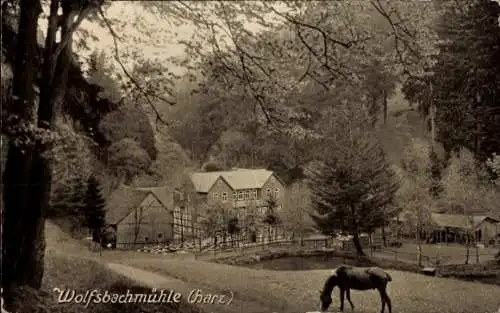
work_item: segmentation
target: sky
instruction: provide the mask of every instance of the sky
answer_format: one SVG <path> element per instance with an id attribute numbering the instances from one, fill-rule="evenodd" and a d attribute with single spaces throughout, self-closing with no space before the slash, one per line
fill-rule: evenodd
<path id="1" fill-rule="evenodd" d="M 110 6 L 105 12 L 106 18 L 112 21 L 112 26 L 114 30 L 120 38 L 118 43 L 120 54 L 120 58 L 127 66 L 130 71 L 135 57 L 132 55 L 136 54 L 146 59 L 157 59 L 161 61 L 169 63 L 168 59 L 172 57 L 180 57 L 184 55 L 184 46 L 178 43 L 179 40 L 190 40 L 193 35 L 197 30 L 194 26 L 188 24 L 181 26 L 169 24 L 149 11 L 145 10 L 138 1 L 113 1 Z M 114 56 L 115 52 L 113 38 L 108 28 L 102 26 L 97 23 L 86 20 L 78 27 L 89 32 L 94 38 L 90 38 L 86 37 L 87 44 L 92 49 L 101 50 L 110 56 Z M 92 51 L 81 49 L 74 45 L 74 51 L 80 56 L 84 58 L 89 55 Z M 40 19 L 40 24 L 42 31 L 46 31 L 47 23 L 47 19 Z M 259 31 L 258 25 L 247 24 L 246 27 L 253 31 Z M 176 73 L 180 73 L 182 69 L 174 66 L 170 66 L 171 70 Z M 76 43 L 80 37 L 80 33 L 76 32 L 74 43 Z M 48 8 L 44 10 L 47 12 Z"/>
<path id="2" fill-rule="evenodd" d="M 113 21 L 112 25 L 113 29 L 120 38 L 118 44 L 121 60 L 130 70 L 133 63 L 133 59 L 132 55 L 135 53 L 147 59 L 167 59 L 172 56 L 179 56 L 183 55 L 183 47 L 175 41 L 178 39 L 189 39 L 193 32 L 193 27 L 179 27 L 168 31 L 164 29 L 164 24 L 152 14 L 144 9 L 139 3 L 131 1 L 114 1 L 109 8 L 105 11 L 106 18 Z M 86 37 L 87 44 L 92 50 L 81 49 L 74 45 L 74 51 L 83 58 L 87 56 L 94 50 L 104 51 L 109 56 L 115 56 L 115 50 L 112 36 L 108 28 L 103 27 L 97 23 L 86 20 L 81 23 L 80 28 L 89 32 L 93 37 Z M 47 21 L 40 19 L 40 25 L 42 30 L 46 29 Z M 78 31 L 75 36 L 75 44 L 82 36 Z M 178 34 L 177 39 L 172 36 L 173 32 Z"/>
<path id="3" fill-rule="evenodd" d="M 133 65 L 134 54 L 138 55 L 146 59 L 157 59 L 164 63 L 169 63 L 168 58 L 184 55 L 184 48 L 177 40 L 189 40 L 197 30 L 191 25 L 177 26 L 165 23 L 166 22 L 156 17 L 153 13 L 146 11 L 138 1 L 113 1 L 105 13 L 107 18 L 113 21 L 113 28 L 121 39 L 118 43 L 120 54 L 120 58 L 130 71 Z M 96 38 L 86 38 L 89 48 L 103 51 L 111 57 L 115 54 L 114 46 L 112 37 L 108 29 L 101 26 L 97 23 L 85 20 L 79 28 L 85 29 Z M 84 58 L 89 55 L 92 51 L 80 49 L 75 45 L 74 49 L 76 53 Z M 170 70 L 178 74 L 182 73 L 182 69 L 171 65 Z M 254 31 L 258 31 L 259 27 L 257 25 L 247 24 L 246 27 Z M 40 19 L 40 25 L 42 30 L 46 29 L 46 19 Z M 77 42 L 80 35 L 77 32 L 74 42 Z M 114 62 L 112 58 L 108 62 Z M 278 9 L 283 9 L 283 7 L 278 7 Z M 117 70 L 120 67 L 115 66 Z M 499 4 L 500 0 L 496 0 Z M 47 12 L 48 8 L 44 10 Z"/>

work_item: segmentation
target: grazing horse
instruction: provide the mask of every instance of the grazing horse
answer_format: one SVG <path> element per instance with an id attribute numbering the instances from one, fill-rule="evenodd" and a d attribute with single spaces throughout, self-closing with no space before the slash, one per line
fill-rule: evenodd
<path id="1" fill-rule="evenodd" d="M 387 285 L 392 279 L 388 273 L 377 267 L 371 267 L 365 268 L 342 265 L 333 271 L 332 275 L 326 280 L 322 291 L 320 291 L 321 311 L 326 311 L 332 302 L 331 294 L 335 286 L 338 286 L 340 290 L 340 311 L 343 311 L 344 301 L 344 295 L 346 295 L 347 299 L 351 306 L 352 310 L 354 310 L 354 306 L 350 298 L 350 289 L 357 290 L 365 290 L 376 289 L 379 291 L 382 304 L 381 313 L 384 313 L 385 306 L 387 303 L 389 313 L 392 313 L 391 303 L 386 290 Z"/>

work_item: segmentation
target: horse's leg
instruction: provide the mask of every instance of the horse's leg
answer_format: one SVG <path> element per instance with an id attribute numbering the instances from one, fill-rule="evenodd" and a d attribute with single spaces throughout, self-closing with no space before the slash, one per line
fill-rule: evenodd
<path id="1" fill-rule="evenodd" d="M 354 310 L 354 306 L 351 300 L 350 295 L 350 290 L 349 287 L 346 291 L 346 295 L 347 299 L 351 306 L 352 310 Z"/>
<path id="2" fill-rule="evenodd" d="M 386 302 L 389 312 L 390 313 L 392 313 L 392 308 L 391 301 L 387 293 L 387 291 L 384 285 L 383 293 L 382 294 L 385 299 L 385 304 Z"/>
<path id="3" fill-rule="evenodd" d="M 340 289 L 340 311 L 343 311 L 344 303 L 344 301 L 345 289 L 341 288 Z"/>
<path id="4" fill-rule="evenodd" d="M 380 295 L 381 303 L 381 313 L 385 313 L 384 312 L 385 307 L 386 299 L 384 295 L 384 290 L 381 288 L 378 289 Z"/>
<path id="5" fill-rule="evenodd" d="M 392 313 L 392 308 L 391 301 L 387 294 L 386 287 L 386 285 L 385 285 L 378 289 L 379 291 L 382 303 L 382 306 L 381 313 L 384 313 L 386 303 L 389 311 L 389 313 Z"/>

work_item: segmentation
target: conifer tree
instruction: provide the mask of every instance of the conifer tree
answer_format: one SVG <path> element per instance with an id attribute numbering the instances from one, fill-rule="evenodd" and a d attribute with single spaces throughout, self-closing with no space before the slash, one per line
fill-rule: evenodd
<path id="1" fill-rule="evenodd" d="M 497 2 L 489 0 L 481 1 L 475 0 L 460 9 L 450 8 L 443 17 L 438 33 L 441 40 L 440 51 L 433 69 L 433 74 L 431 78 L 433 86 L 433 96 L 437 109 L 436 115 L 438 130 L 438 136 L 448 151 L 458 151 L 461 147 L 465 147 L 472 151 L 479 159 L 484 160 L 497 150 L 500 145 L 500 138 L 498 131 L 500 127 L 500 106 L 498 100 L 500 96 L 500 28 L 498 20 L 500 13 L 500 7 Z"/>
<path id="2" fill-rule="evenodd" d="M 91 176 L 88 180 L 87 185 L 87 191 L 85 197 L 85 222 L 84 226 L 88 227 L 92 234 L 93 241 L 98 242 L 100 238 L 101 229 L 105 226 L 105 201 L 101 193 L 100 185 L 98 181 L 95 177 Z"/>
<path id="3" fill-rule="evenodd" d="M 336 231 L 346 231 L 353 236 L 353 242 L 358 256 L 365 256 L 359 238 L 361 232 L 368 231 L 384 225 L 385 221 L 391 217 L 388 207 L 393 201 L 398 185 L 393 172 L 386 160 L 384 151 L 374 135 L 371 126 L 369 114 L 363 109 L 346 106 L 338 109 L 330 118 L 333 126 L 329 135 L 325 136 L 325 146 L 324 158 L 310 171 L 309 184 L 312 194 L 312 203 L 315 211 L 311 216 L 321 231 L 326 234 L 332 234 Z"/>

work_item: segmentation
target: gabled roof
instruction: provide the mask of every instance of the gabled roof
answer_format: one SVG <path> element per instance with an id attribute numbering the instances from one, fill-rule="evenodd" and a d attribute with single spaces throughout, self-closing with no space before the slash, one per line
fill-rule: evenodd
<path id="1" fill-rule="evenodd" d="M 485 220 L 489 221 L 493 223 L 500 223 L 500 220 L 490 216 L 479 216 L 477 217 L 482 219 L 478 220 L 477 224 L 478 224 Z"/>
<path id="2" fill-rule="evenodd" d="M 482 222 L 486 220 L 495 223 L 500 223 L 499 220 L 490 216 L 482 215 L 477 215 L 471 216 L 460 214 L 431 213 L 430 217 L 432 222 L 435 226 L 442 227 L 468 229 L 472 229 L 471 221 L 475 228 Z M 399 218 L 394 216 L 393 220 L 398 220 L 401 222 L 406 222 L 413 213 L 409 211 L 404 211 L 400 213 Z"/>
<path id="3" fill-rule="evenodd" d="M 106 222 L 110 224 L 117 224 L 139 206 L 144 199 L 150 194 L 151 194 L 167 209 L 171 210 L 173 206 L 173 190 L 169 187 L 166 186 L 162 187 L 132 187 L 124 185 L 120 185 L 110 196 L 106 203 Z"/>
<path id="4" fill-rule="evenodd" d="M 497 220 L 488 216 L 470 216 L 458 214 L 448 214 L 432 213 L 431 216 L 432 220 L 437 226 L 442 227 L 446 227 L 467 229 L 471 229 L 476 226 L 480 223 L 487 219 L 489 220 L 498 222 Z"/>
<path id="5" fill-rule="evenodd" d="M 202 193 L 208 192 L 218 179 L 221 178 L 234 190 L 245 189 L 251 189 L 262 188 L 263 186 L 273 174 L 273 172 L 265 169 L 236 169 L 231 171 L 204 172 L 192 173 L 190 177 L 196 191 Z"/>

